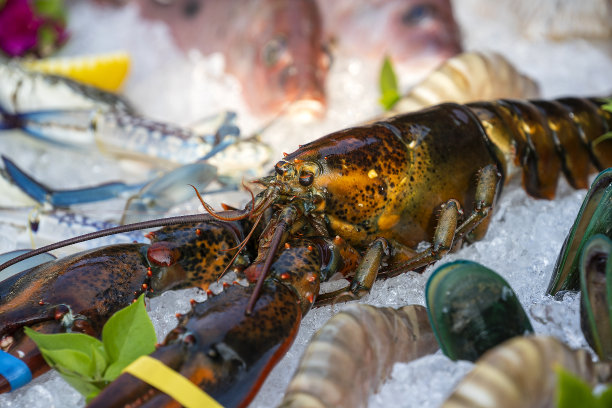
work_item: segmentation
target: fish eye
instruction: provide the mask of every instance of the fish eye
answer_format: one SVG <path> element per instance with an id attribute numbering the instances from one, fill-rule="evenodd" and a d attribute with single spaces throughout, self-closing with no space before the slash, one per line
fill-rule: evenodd
<path id="1" fill-rule="evenodd" d="M 199 13 L 201 4 L 200 5 L 200 1 L 196 0 L 190 0 L 184 5 L 183 9 L 183 13 L 185 17 L 190 18 L 194 17 Z"/>
<path id="2" fill-rule="evenodd" d="M 299 177 L 299 184 L 305 187 L 311 185 L 314 180 L 314 175 L 312 172 L 308 171 L 301 171 Z"/>
<path id="3" fill-rule="evenodd" d="M 334 57 L 328 45 L 323 45 L 322 48 L 324 69 L 329 69 L 332 65 L 334 61 Z"/>
<path id="4" fill-rule="evenodd" d="M 286 48 L 286 40 L 283 36 L 279 36 L 274 38 L 265 44 L 262 51 L 262 58 L 264 63 L 268 66 L 272 66 L 276 64 L 280 59 L 280 57 Z"/>
<path id="5" fill-rule="evenodd" d="M 431 18 L 436 15 L 435 9 L 433 6 L 425 4 L 419 4 L 409 9 L 402 15 L 401 20 L 404 25 L 417 25 L 427 18 Z"/>

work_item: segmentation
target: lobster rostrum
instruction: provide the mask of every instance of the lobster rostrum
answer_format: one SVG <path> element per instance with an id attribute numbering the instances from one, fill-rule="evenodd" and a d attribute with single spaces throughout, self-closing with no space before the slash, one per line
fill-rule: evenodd
<path id="1" fill-rule="evenodd" d="M 346 293 L 349 299 L 367 294 L 377 276 L 389 277 L 431 264 L 463 240 L 478 240 L 486 232 L 489 216 L 504 180 L 521 170 L 525 190 L 534 197 L 552 199 L 561 171 L 574 188 L 587 188 L 589 172 L 612 165 L 612 142 L 597 139 L 612 128 L 612 114 L 603 110 L 598 99 L 565 98 L 554 101 L 520 101 L 504 100 L 457 105 L 451 103 L 334 133 L 303 146 L 276 164 L 274 174 L 257 181 L 266 188 L 243 210 L 217 215 L 223 221 L 254 224 L 245 239 L 234 239 L 230 246 L 238 245 L 243 262 L 255 257 L 243 272 L 250 284 L 246 287 L 232 285 L 219 295 L 195 306 L 153 355 L 185 375 L 225 405 L 246 404 L 264 379 L 250 374 L 264 375 L 293 339 L 300 320 L 314 302 L 330 302 Z M 163 405 L 172 400 L 126 373 L 93 403 L 102 403 Z M 349 287 L 318 296 L 318 285 L 338 272 L 353 279 Z M 164 246 L 162 253 L 177 254 L 178 245 Z M 415 250 L 422 240 L 432 243 L 424 252 Z M 180 254 L 166 258 L 171 266 L 181 258 Z M 212 223 L 215 215 L 202 218 Z"/>

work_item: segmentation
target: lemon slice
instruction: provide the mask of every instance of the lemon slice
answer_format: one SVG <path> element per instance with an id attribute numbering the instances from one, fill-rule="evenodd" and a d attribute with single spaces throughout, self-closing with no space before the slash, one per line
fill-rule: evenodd
<path id="1" fill-rule="evenodd" d="M 74 80 L 109 91 L 118 91 L 126 78 L 129 71 L 130 63 L 130 56 L 125 52 L 114 53 L 86 56 L 58 58 L 52 58 L 28 61 L 24 61 L 23 64 L 26 68 L 40 72 L 58 75 L 65 76 Z"/>

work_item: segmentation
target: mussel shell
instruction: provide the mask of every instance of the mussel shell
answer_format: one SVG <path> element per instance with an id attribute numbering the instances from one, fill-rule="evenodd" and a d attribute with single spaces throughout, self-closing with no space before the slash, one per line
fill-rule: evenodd
<path id="1" fill-rule="evenodd" d="M 605 235 L 599 234 L 592 237 L 585 245 L 580 261 L 581 311 L 581 327 L 587 341 L 593 349 L 599 356 L 601 360 L 612 360 L 612 302 L 612 265 L 609 256 L 612 250 L 612 241 Z"/>
<path id="2" fill-rule="evenodd" d="M 503 278 L 491 270 L 479 264 L 468 261 L 455 261 L 439 267 L 430 277 L 426 286 L 426 300 L 429 318 L 435 335 L 444 354 L 453 360 L 477 360 L 484 352 L 508 339 L 533 332 L 531 324 L 513 290 Z"/>
<path id="3" fill-rule="evenodd" d="M 612 167 L 603 171 L 596 177 L 583 202 L 576 219 L 564 243 L 555 265 L 547 291 L 548 294 L 554 295 L 561 290 L 580 290 L 579 277 L 578 271 L 581 254 L 585 244 L 589 238 L 596 234 L 604 234 L 611 237 L 612 223 L 612 208 L 609 203 L 612 198 Z"/>

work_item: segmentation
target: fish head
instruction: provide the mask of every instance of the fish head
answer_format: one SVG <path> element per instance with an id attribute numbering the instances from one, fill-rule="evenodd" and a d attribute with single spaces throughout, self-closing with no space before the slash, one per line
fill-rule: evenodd
<path id="1" fill-rule="evenodd" d="M 251 80 L 244 83 L 245 98 L 251 107 L 258 113 L 287 113 L 304 117 L 320 118 L 324 114 L 326 105 L 325 94 L 325 80 L 331 61 L 322 40 L 321 19 L 314 0 L 295 0 L 293 1 L 272 1 L 266 2 L 265 18 L 259 18 L 257 32 L 254 36 L 254 48 Z"/>
<path id="2" fill-rule="evenodd" d="M 397 62 L 404 65 L 427 65 L 429 69 L 462 51 L 460 30 L 454 18 L 450 0 L 406 0 L 402 1 L 394 1 L 391 7 L 389 20 L 387 37 L 389 41 L 386 52 Z"/>

